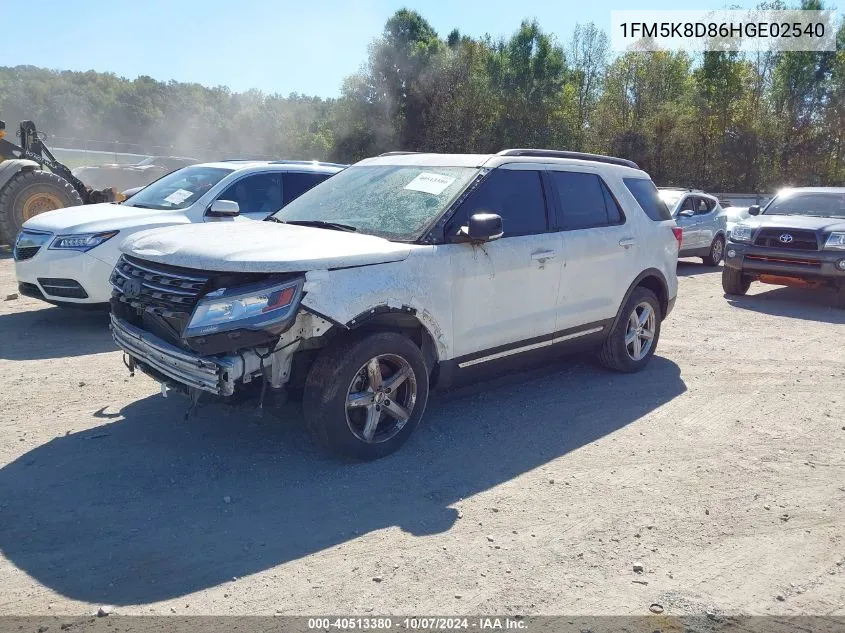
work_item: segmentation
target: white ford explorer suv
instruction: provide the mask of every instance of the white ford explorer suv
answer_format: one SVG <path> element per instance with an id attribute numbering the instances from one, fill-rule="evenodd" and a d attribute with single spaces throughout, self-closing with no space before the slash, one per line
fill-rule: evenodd
<path id="1" fill-rule="evenodd" d="M 120 255 L 119 244 L 134 232 L 155 227 L 207 222 L 231 222 L 263 219 L 311 187 L 340 171 L 344 165 L 306 161 L 225 161 L 189 166 L 171 173 L 143 188 L 123 203 L 106 203 L 71 207 L 40 214 L 26 221 L 17 237 L 13 252 L 20 294 L 61 306 L 108 305 L 112 290 L 109 277 Z"/>
<path id="2" fill-rule="evenodd" d="M 227 398 L 252 388 L 264 395 L 265 388 L 302 390 L 304 415 L 313 437 L 332 452 L 363 459 L 380 458 L 401 446 L 422 418 L 430 388 L 543 351 L 559 353 L 578 347 L 595 347 L 604 366 L 628 373 L 643 369 L 655 351 L 662 321 L 672 308 L 677 291 L 676 266 L 680 234 L 649 176 L 628 160 L 586 154 L 540 150 L 506 150 L 494 155 L 443 155 L 394 152 L 360 162 L 315 187 L 262 223 L 210 224 L 145 231 L 128 239 L 113 274 L 111 331 L 131 371 L 137 367 L 163 384 L 192 395 L 193 406 L 204 392 Z"/>

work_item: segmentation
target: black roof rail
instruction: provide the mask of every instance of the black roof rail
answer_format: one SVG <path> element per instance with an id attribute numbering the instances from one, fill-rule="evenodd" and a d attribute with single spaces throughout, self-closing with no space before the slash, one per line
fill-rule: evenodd
<path id="1" fill-rule="evenodd" d="M 517 156 L 547 158 L 558 158 L 584 160 L 624 166 L 636 169 L 640 167 L 634 162 L 626 159 L 602 155 L 571 151 L 536 149 L 506 149 L 497 153 L 498 156 Z"/>
<path id="2" fill-rule="evenodd" d="M 379 153 L 379 157 L 392 156 L 403 155 L 418 154 L 422 152 L 408 151 L 390 151 L 380 154 Z"/>

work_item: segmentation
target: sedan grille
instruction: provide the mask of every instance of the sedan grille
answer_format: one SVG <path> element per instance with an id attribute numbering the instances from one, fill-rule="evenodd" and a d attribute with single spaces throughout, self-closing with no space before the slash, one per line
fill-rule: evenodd
<path id="1" fill-rule="evenodd" d="M 755 245 L 770 248 L 780 248 L 796 250 L 819 251 L 819 243 L 815 232 L 804 230 L 781 229 L 773 228 L 764 228 L 759 231 L 755 241 Z"/>
<path id="2" fill-rule="evenodd" d="M 120 301 L 142 310 L 167 317 L 189 314 L 193 309 L 206 289 L 210 278 L 200 271 L 140 260 L 123 255 L 119 260 L 112 274 L 110 281 L 114 289 L 114 297 Z"/>

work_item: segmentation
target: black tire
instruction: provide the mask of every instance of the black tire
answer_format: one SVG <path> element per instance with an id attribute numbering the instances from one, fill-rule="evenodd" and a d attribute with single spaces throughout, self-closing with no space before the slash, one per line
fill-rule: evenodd
<path id="1" fill-rule="evenodd" d="M 50 172 L 38 170 L 24 170 L 13 176 L 0 191 L 0 241 L 12 244 L 25 221 L 36 214 L 59 208 L 82 205 L 83 201 L 80 195 L 71 184 L 59 176 Z M 46 202 L 38 204 L 27 210 L 27 202 L 40 195 Z"/>
<path id="2" fill-rule="evenodd" d="M 652 291 L 644 287 L 637 286 L 620 310 L 617 321 L 612 330 L 603 344 L 598 357 L 601 364 L 607 368 L 616 371 L 626 373 L 634 373 L 640 371 L 647 365 L 654 353 L 658 343 L 663 315 L 661 309 L 659 300 Z M 626 337 L 631 316 L 635 309 L 639 310 L 641 304 L 648 304 L 653 312 L 654 316 L 651 344 L 642 357 L 635 359 L 629 351 Z"/>
<path id="3" fill-rule="evenodd" d="M 739 270 L 725 266 L 722 273 L 722 284 L 724 292 L 729 295 L 745 295 L 750 287 L 751 280 Z"/>
<path id="4" fill-rule="evenodd" d="M 710 251 L 708 255 L 702 258 L 703 263 L 707 266 L 713 267 L 717 267 L 724 257 L 725 243 L 724 236 L 718 235 L 711 244 Z"/>
<path id="5" fill-rule="evenodd" d="M 371 460 L 386 456 L 401 447 L 419 423 L 425 409 L 429 391 L 428 372 L 421 350 L 409 338 L 393 332 L 378 332 L 356 337 L 321 352 L 310 369 L 303 392 L 303 410 L 308 430 L 314 439 L 331 453 L 361 460 Z M 380 408 L 378 427 L 383 434 L 382 440 L 366 441 L 361 435 L 365 430 L 360 429 L 361 415 L 366 416 L 368 409 L 351 409 L 351 414 L 347 415 L 347 396 L 354 386 L 353 381 L 370 379 L 366 367 L 371 360 L 380 357 L 380 373 L 390 369 L 389 363 L 401 358 L 407 365 L 404 370 L 413 372 L 415 398 L 406 423 L 397 430 L 397 421 Z M 396 401 L 407 403 L 413 380 L 407 379 L 396 391 Z M 390 405 L 389 394 L 383 394 L 382 406 Z"/>

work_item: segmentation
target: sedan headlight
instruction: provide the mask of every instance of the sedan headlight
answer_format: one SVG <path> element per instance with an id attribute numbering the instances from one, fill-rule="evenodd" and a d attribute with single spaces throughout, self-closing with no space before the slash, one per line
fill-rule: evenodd
<path id="1" fill-rule="evenodd" d="M 730 233 L 730 240 L 737 242 L 750 242 L 754 232 L 754 228 L 750 226 L 740 224 L 735 226 L 734 226 Z"/>
<path id="2" fill-rule="evenodd" d="M 75 250 L 84 252 L 90 250 L 117 235 L 119 231 L 107 231 L 109 232 L 62 235 L 57 236 L 48 248 L 55 250 Z"/>
<path id="3" fill-rule="evenodd" d="M 295 313 L 302 295 L 303 278 L 274 284 L 262 283 L 215 291 L 202 298 L 195 308 L 185 332 L 186 337 L 202 336 L 235 329 L 283 331 L 288 321 Z"/>
<path id="4" fill-rule="evenodd" d="M 845 250 L 845 232 L 832 232 L 828 237 L 824 247 L 825 250 Z"/>

